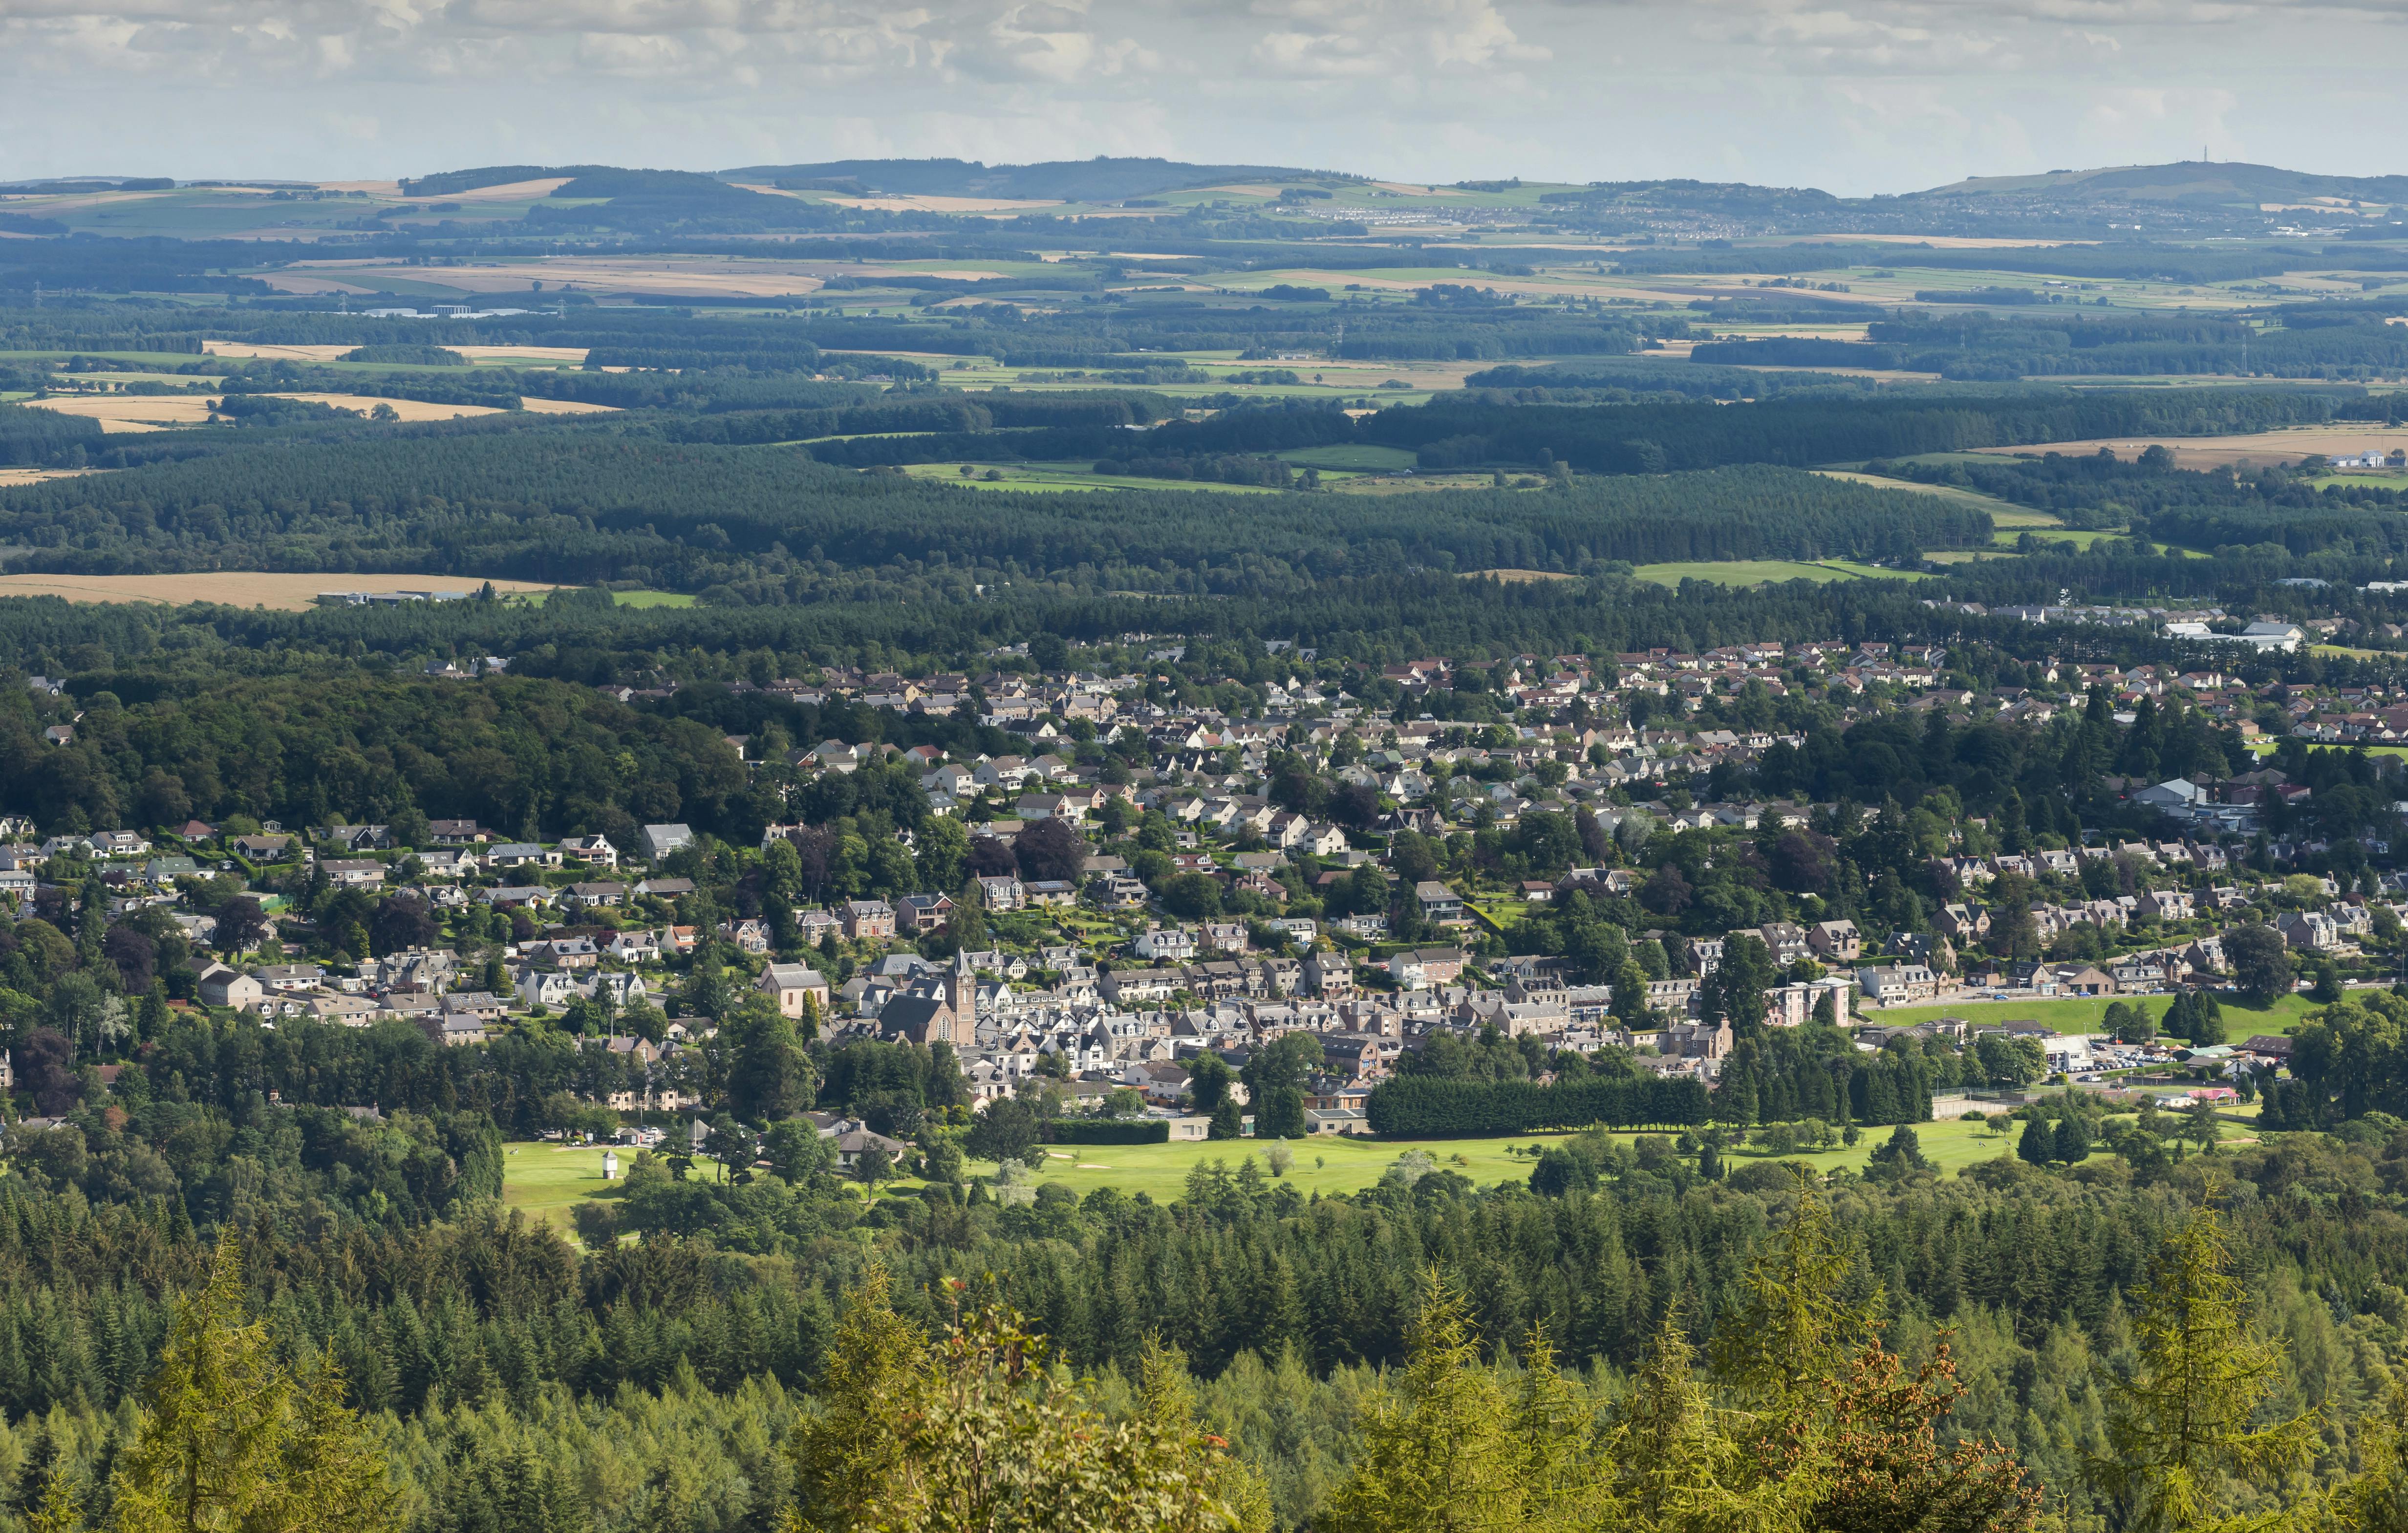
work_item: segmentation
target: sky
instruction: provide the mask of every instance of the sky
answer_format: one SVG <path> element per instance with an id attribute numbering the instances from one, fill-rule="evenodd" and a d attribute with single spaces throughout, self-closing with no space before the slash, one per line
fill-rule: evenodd
<path id="1" fill-rule="evenodd" d="M 997 163 L 1123 154 L 1307 166 L 1415 181 L 1492 177 L 1582 181 L 1675 176 L 1819 187 L 1846 196 L 1914 191 L 1967 177 L 2209 157 L 2358 176 L 2407 171 L 2408 102 L 2397 65 L 2408 56 L 2408 0 L 0 0 L 0 179 L 91 174 L 353 180 L 488 165 L 598 163 L 696 170 L 860 157 L 944 155 Z"/>

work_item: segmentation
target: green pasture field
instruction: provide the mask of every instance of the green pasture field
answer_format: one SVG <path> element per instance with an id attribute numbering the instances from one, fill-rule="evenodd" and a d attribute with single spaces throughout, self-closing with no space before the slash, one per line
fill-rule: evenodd
<path id="1" fill-rule="evenodd" d="M 1223 484 L 1191 480 L 1162 480 L 1123 475 L 1099 475 L 1084 465 L 1062 463 L 953 463 L 904 465 L 904 472 L 910 477 L 988 491 L 1010 490 L 1028 491 L 1068 489 L 1094 490 L 1114 489 L 1177 490 L 1248 494 L 1275 494 L 1286 493 L 1268 486 Z M 992 468 L 1005 476 L 999 480 L 986 480 L 982 476 Z M 960 471 L 965 466 L 976 471 L 973 477 L 963 478 Z"/>
<path id="2" fill-rule="evenodd" d="M 2013 547 L 2025 533 L 2033 533 L 2048 542 L 2071 542 L 2085 551 L 2100 539 L 2126 536 L 2121 530 L 2064 528 L 2061 524 L 2028 525 L 2001 526 L 1994 532 L 1993 543 L 2000 547 Z"/>
<path id="3" fill-rule="evenodd" d="M 2172 996 L 1990 1001 L 1974 1000 L 1859 1010 L 1856 1021 L 1863 1024 L 1905 1025 L 1945 1018 L 1957 1018 L 1982 1024 L 2028 1021 L 2046 1025 L 2058 1034 L 2100 1033 L 2107 1006 L 2114 999 L 2145 1006 L 2154 1016 L 2161 1016 L 2173 1000 Z M 2249 1008 L 2233 999 L 2218 996 L 2229 1041 L 2236 1043 L 2255 1034 L 2280 1034 L 2294 1030 L 2315 1005 L 2298 995 L 2278 998 L 2270 1008 Z"/>
<path id="4" fill-rule="evenodd" d="M 1820 475 L 1867 486 L 1930 494 L 1988 512 L 1997 525 L 2023 528 L 2061 527 L 2060 520 L 2044 512 L 2032 510 L 1979 492 L 1955 486 L 1934 485 L 1869 474 L 1851 468 L 1828 467 L 1813 470 Z"/>
<path id="5" fill-rule="evenodd" d="M 1418 457 L 1412 450 L 1364 444 L 1332 446 L 1291 450 L 1275 454 L 1284 461 L 1301 466 L 1312 466 L 1326 470 L 1385 471 L 1413 467 Z"/>
<path id="6" fill-rule="evenodd" d="M 1842 558 L 1819 561 L 1744 560 L 1712 562 L 1679 562 L 1639 566 L 1636 570 L 1639 578 L 1676 587 L 1683 579 L 1695 578 L 1737 587 L 1801 579 L 1826 583 L 1844 580 L 1884 579 L 1914 581 L 1932 578 L 1928 572 L 1889 569 Z"/>
<path id="7" fill-rule="evenodd" d="M 128 364 L 127 372 L 158 377 L 165 380 L 206 381 L 205 375 L 173 375 L 146 373 L 144 369 L 156 368 L 164 359 L 181 363 L 211 360 L 197 353 L 165 353 L 154 351 L 32 350 L 0 350 L 0 364 L 26 364 L 63 363 L 73 357 L 101 358 Z"/>
<path id="8" fill-rule="evenodd" d="M 1720 562 L 1681 562 L 1638 566 L 1635 572 L 1640 579 L 1676 588 L 1684 579 L 1694 578 L 1731 586 L 1748 586 L 1799 580 L 1828 583 L 1841 580 L 1875 578 L 1915 580 L 1932 578 L 1921 572 L 1887 570 L 1839 559 L 1813 563 L 1774 560 L 1739 560 Z"/>

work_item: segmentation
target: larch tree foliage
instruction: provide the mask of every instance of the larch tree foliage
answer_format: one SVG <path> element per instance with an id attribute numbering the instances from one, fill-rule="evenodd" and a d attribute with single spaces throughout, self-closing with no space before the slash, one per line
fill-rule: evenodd
<path id="1" fill-rule="evenodd" d="M 1474 1533 L 1587 1528 L 1598 1526 L 1609 1500 L 1603 1461 L 1596 1450 L 1597 1422 L 1584 1396 L 1558 1372 L 1543 1332 L 1532 1334 L 1519 1387 L 1512 1387 L 1483 1361 L 1468 1302 L 1460 1291 L 1433 1271 L 1428 1277 L 1410 1333 L 1412 1354 L 1395 1397 L 1374 1402 L 1358 1425 L 1361 1440 L 1352 1471 L 1315 1523 L 1336 1533 Z"/>
<path id="2" fill-rule="evenodd" d="M 345 1405 L 341 1373 L 326 1360 L 296 1371 L 279 1362 L 264 1324 L 247 1321 L 239 1245 L 230 1231 L 218 1242 L 208 1283 L 182 1304 L 159 1366 L 144 1389 L 130 1444 L 114 1470 L 115 1526 L 122 1533 L 381 1533 L 399 1525 L 383 1455 L 369 1442 L 359 1417 Z M 73 1527 L 73 1518 L 45 1506 L 52 1526 Z"/>
<path id="3" fill-rule="evenodd" d="M 2266 1486 L 2307 1463 L 2315 1449 L 2320 1414 L 2314 1411 L 2272 1421 L 2259 1419 L 2281 1377 L 2277 1348 L 2250 1331 L 2246 1290 L 2237 1277 L 2217 1214 L 2204 1207 L 2162 1242 L 2151 1264 L 2146 1285 L 2130 1294 L 2135 1366 L 2130 1377 L 2107 1382 L 2106 1453 L 2086 1462 L 2092 1483 L 2121 1512 L 2120 1526 L 2143 1533 L 2258 1533 L 2282 1525 L 2282 1512 L 2229 1512 L 2230 1481 Z"/>
<path id="4" fill-rule="evenodd" d="M 1736 1306 L 1719 1318 L 1711 1355 L 1713 1376 L 1732 1406 L 1722 1428 L 1737 1438 L 1741 1453 L 1714 1450 L 1698 1462 L 1718 1463 L 1714 1476 L 1692 1473 L 1683 1498 L 1685 1526 L 1808 1530 L 1823 1533 L 2019 1533 L 2035 1521 L 2038 1496 L 2020 1484 L 2018 1466 L 2002 1445 L 1985 1440 L 1941 1447 L 1936 1427 L 1961 1393 L 1943 1340 L 1931 1360 L 1911 1375 L 1877 1338 L 1884 1296 L 1878 1287 L 1854 1297 L 1856 1257 L 1813 1182 L 1800 1173 L 1793 1216 L 1750 1264 Z M 1680 1339 L 1659 1334 L 1655 1351 L 1663 1355 Z"/>
<path id="5" fill-rule="evenodd" d="M 825 1412 L 798 1425 L 793 1449 L 799 1500 L 785 1526 L 834 1533 L 1240 1533 L 1262 1525 L 1217 1493 L 1234 1483 L 1220 1461 L 1226 1450 L 1197 1428 L 1183 1399 L 1158 1386 L 1136 1419 L 1111 1423 L 1095 1407 L 1093 1391 L 1050 1361 L 1048 1345 L 1015 1311 L 992 1305 L 963 1312 L 961 1285 L 954 1284 L 955 1319 L 946 1334 L 931 1338 L 893 1308 L 888 1276 L 874 1268 L 847 1311 L 820 1392 Z"/>

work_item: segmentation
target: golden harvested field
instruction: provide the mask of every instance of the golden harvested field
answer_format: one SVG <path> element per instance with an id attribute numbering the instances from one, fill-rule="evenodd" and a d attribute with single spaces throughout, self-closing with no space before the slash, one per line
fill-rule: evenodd
<path id="1" fill-rule="evenodd" d="M 821 201 L 849 208 L 896 211 L 916 211 L 945 214 L 1005 213 L 1064 206 L 1057 200 L 1018 200 L 933 195 L 896 194 L 859 196 L 832 193 L 786 193 L 767 184 L 737 183 L 755 192 Z"/>
<path id="2" fill-rule="evenodd" d="M 569 178 L 547 178 L 495 185 L 403 201 L 452 201 L 466 202 L 494 201 L 507 202 L 546 197 L 568 181 Z M 388 183 L 396 195 L 400 190 L 397 183 Z"/>
<path id="3" fill-rule="evenodd" d="M 2118 458 L 2131 461 L 2152 445 L 2164 445 L 2173 453 L 2177 468 L 2197 469 L 2237 464 L 2252 466 L 2286 466 L 2310 454 L 2331 455 L 2380 448 L 2386 451 L 2408 446 L 2408 426 L 2368 425 L 2359 427 L 2309 426 L 2217 437 L 2095 439 L 2025 446 L 1976 449 L 1986 453 L 2030 456 L 2055 451 L 2071 456 L 2094 454 L 2103 448 L 2113 450 Z"/>
<path id="4" fill-rule="evenodd" d="M 92 469 L 51 469 L 15 467 L 0 467 L 0 487 L 5 487 L 32 484 L 99 471 Z"/>
<path id="5" fill-rule="evenodd" d="M 105 395 L 81 398 L 32 401 L 34 407 L 98 421 L 106 434 L 136 433 L 207 423 L 209 399 L 199 395 L 156 396 Z M 405 423 L 503 413 L 496 407 L 442 404 L 377 395 L 293 392 L 273 396 L 365 412 L 387 404 Z M 527 412 L 544 414 L 606 413 L 616 408 L 572 401 L 535 399 L 523 401 Z"/>
<path id="6" fill-rule="evenodd" d="M 330 362 L 357 348 L 351 343 L 327 345 L 316 344 L 275 345 L 213 339 L 202 341 L 204 354 L 242 358 L 315 362 Z"/>
<path id="7" fill-rule="evenodd" d="M 0 575 L 0 596 L 55 596 L 79 603 L 149 603 L 167 605 L 206 602 L 246 608 L 258 607 L 280 610 L 302 610 L 312 607 L 319 593 L 331 591 L 478 590 L 485 581 L 466 577 L 291 572 L 198 572 L 165 575 L 110 576 L 53 575 L 26 573 Z M 496 580 L 490 582 L 501 593 L 543 592 L 554 588 L 544 583 Z"/>
<path id="8" fill-rule="evenodd" d="M 528 413 L 551 415 L 571 415 L 595 413 L 616 412 L 619 408 L 580 401 L 522 396 L 522 409 Z"/>

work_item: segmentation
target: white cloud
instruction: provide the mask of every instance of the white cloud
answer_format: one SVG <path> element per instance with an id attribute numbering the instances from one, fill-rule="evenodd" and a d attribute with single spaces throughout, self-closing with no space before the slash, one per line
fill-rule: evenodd
<path id="1" fill-rule="evenodd" d="M 356 177 L 480 163 L 598 161 L 700 166 L 888 154 L 946 154 L 996 161 L 1126 153 L 1326 165 L 1412 179 L 1510 174 L 1578 179 L 1700 173 L 1844 191 L 1903 190 L 1981 174 L 2196 154 L 2200 136 L 2313 168 L 2383 171 L 2408 122 L 2400 94 L 2335 72 L 2334 62 L 2393 57 L 2408 0 L 0 0 L 0 175 L 61 174 L 174 158 L 178 174 Z"/>

